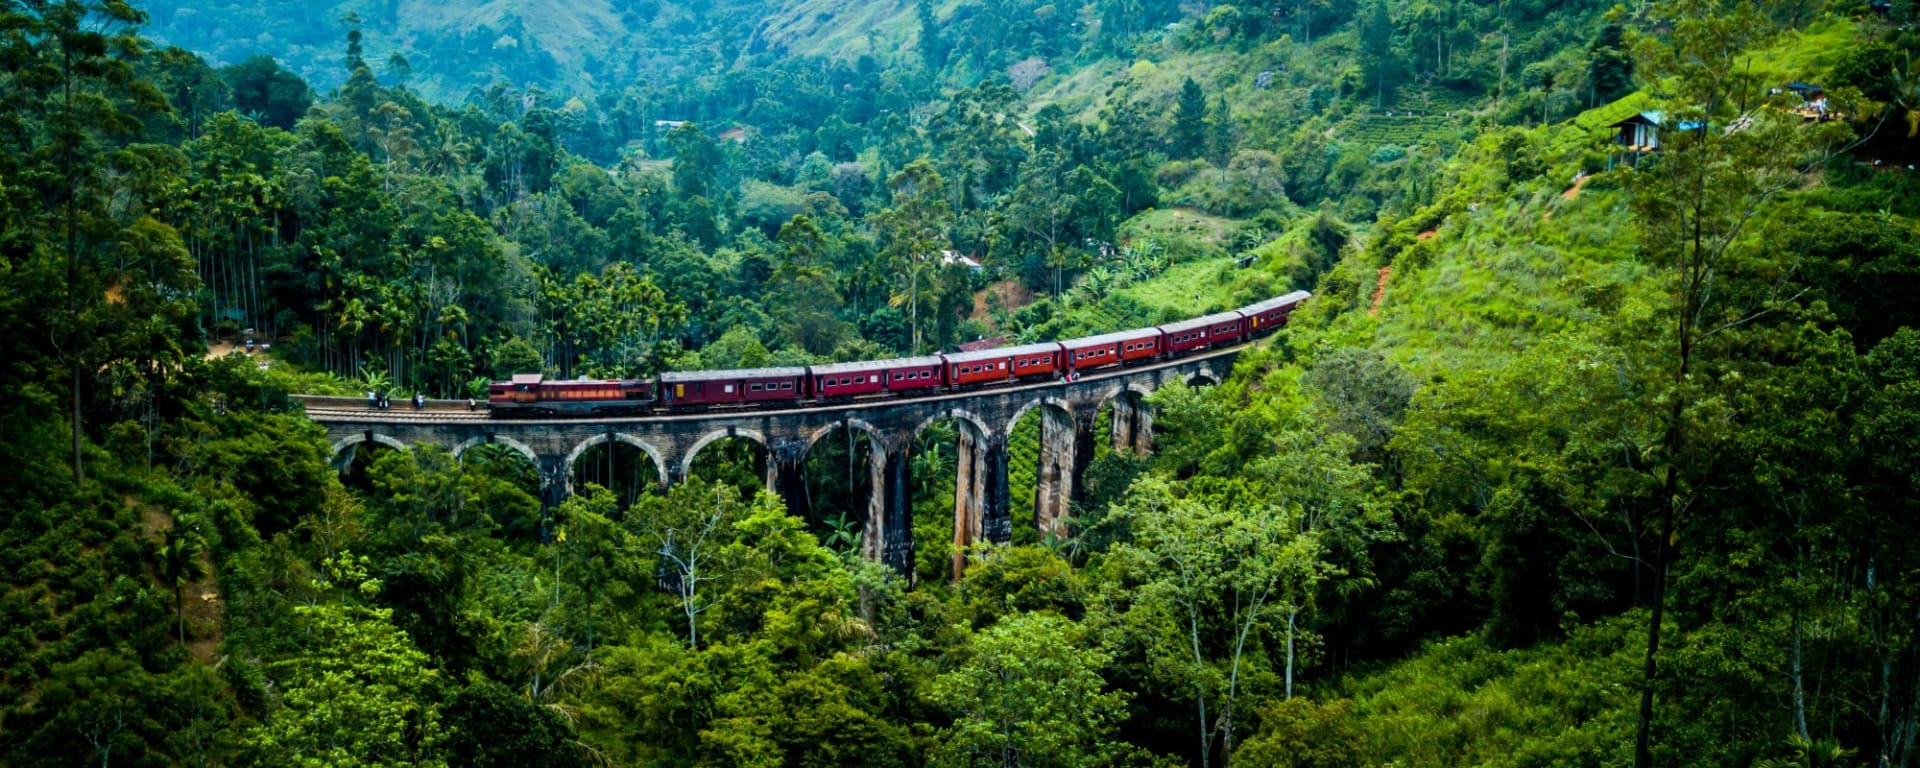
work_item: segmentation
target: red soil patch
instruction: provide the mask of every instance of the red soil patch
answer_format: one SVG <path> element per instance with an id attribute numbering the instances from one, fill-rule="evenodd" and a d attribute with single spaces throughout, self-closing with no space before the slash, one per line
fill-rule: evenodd
<path id="1" fill-rule="evenodd" d="M 1587 183 L 1592 177 L 1585 175 L 1581 175 L 1574 183 L 1573 186 L 1561 194 L 1560 199 L 1567 201 L 1571 201 L 1577 199 L 1581 191 Z"/>
<path id="2" fill-rule="evenodd" d="M 1437 236 L 1437 230 L 1428 230 L 1418 234 L 1415 240 L 1422 241 L 1431 239 Z"/>
<path id="3" fill-rule="evenodd" d="M 1033 299 L 1032 294 L 1017 281 L 1009 280 L 992 284 L 974 295 L 970 318 L 983 323 L 991 324 L 989 295 L 997 297 L 1000 306 L 1009 311 L 1016 310 L 1031 303 Z"/>
<path id="4" fill-rule="evenodd" d="M 1373 317 L 1378 317 L 1380 308 L 1383 303 L 1391 272 L 1391 266 L 1386 266 L 1379 269 L 1376 289 L 1373 295 L 1369 315 Z"/>

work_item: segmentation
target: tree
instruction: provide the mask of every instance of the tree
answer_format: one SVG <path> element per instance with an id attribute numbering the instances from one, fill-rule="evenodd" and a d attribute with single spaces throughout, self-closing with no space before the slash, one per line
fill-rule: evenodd
<path id="1" fill-rule="evenodd" d="M 314 102 L 308 84 L 297 75 L 280 67 L 272 57 L 261 54 L 221 69 L 220 73 L 233 92 L 234 105 L 241 113 L 254 116 L 263 125 L 291 130 Z"/>
<path id="2" fill-rule="evenodd" d="M 1399 64 L 1394 44 L 1394 28 L 1390 10 L 1385 0 L 1376 0 L 1365 10 L 1359 29 L 1362 52 L 1362 65 L 1368 82 L 1373 85 L 1376 92 L 1376 109 L 1384 109 L 1386 105 L 1386 95 L 1398 74 Z"/>
<path id="3" fill-rule="evenodd" d="M 917 48 L 928 70 L 937 72 L 944 67 L 950 52 L 950 44 L 942 37 L 942 29 L 931 0 L 918 0 L 916 7 L 919 35 Z"/>
<path id="4" fill-rule="evenodd" d="M 206 570 L 200 559 L 204 555 L 205 543 L 198 529 L 199 523 L 197 517 L 175 513 L 174 526 L 165 530 L 159 553 L 160 575 L 172 589 L 178 625 L 178 640 L 184 645 L 186 641 L 184 622 L 184 592 L 186 585 L 206 577 Z"/>
<path id="5" fill-rule="evenodd" d="M 1588 46 L 1589 62 L 1587 71 L 1588 103 L 1589 109 L 1622 97 L 1631 90 L 1634 71 L 1633 61 L 1627 47 L 1624 28 L 1619 23 L 1608 23 Z"/>
<path id="6" fill-rule="evenodd" d="M 55 263 L 65 289 L 53 323 L 56 350 L 69 382 L 73 477 L 84 481 L 83 448 L 85 441 L 84 383 L 105 360 L 96 331 L 98 308 L 114 280 L 107 261 L 127 222 L 115 217 L 107 204 L 116 190 L 105 161 L 109 150 L 136 135 L 140 127 L 127 105 L 162 114 L 168 109 L 163 96 L 151 83 L 138 79 L 133 63 L 143 50 L 134 30 L 145 16 L 123 0 L 68 0 L 11 6 L 4 11 L 5 22 L 14 32 L 0 39 L 0 57 L 11 84 L 0 99 L 0 107 L 10 114 L 5 151 L 24 160 L 23 180 L 43 195 L 43 209 L 29 222 L 39 236 L 35 257 Z"/>
<path id="7" fill-rule="evenodd" d="M 1066 157 L 1052 150 L 1041 150 L 1034 153 L 1022 167 L 1020 181 L 1005 205 L 1004 214 L 1017 229 L 1031 252 L 1040 256 L 1053 268 L 1053 293 L 1058 296 L 1063 289 L 1062 274 L 1064 266 L 1073 260 L 1069 254 L 1080 250 L 1073 211 L 1080 206 L 1080 198 L 1070 185 Z"/>
<path id="8" fill-rule="evenodd" d="M 882 253 L 895 270 L 895 280 L 902 282 L 890 301 L 893 306 L 907 306 L 911 337 L 909 354 L 919 355 L 922 343 L 920 308 L 928 290 L 932 288 L 931 272 L 939 264 L 952 220 L 952 210 L 944 196 L 943 179 L 930 162 L 923 159 L 914 161 L 887 179 L 892 206 L 877 215 Z"/>
<path id="9" fill-rule="evenodd" d="M 567 768 L 586 765 L 579 748 L 573 741 L 572 727 L 564 716 L 550 708 L 538 705 L 505 686 L 472 673 L 466 685 L 451 693 L 444 710 L 448 735 L 447 764 L 480 768 L 546 765 Z"/>
<path id="10" fill-rule="evenodd" d="M 685 624 L 687 648 L 699 651 L 701 616 L 714 606 L 715 596 L 704 586 L 722 578 L 720 553 L 732 533 L 732 526 L 744 510 L 740 495 L 725 485 L 711 485 L 696 480 L 677 485 L 665 495 L 642 499 L 629 514 L 629 519 L 639 521 L 639 528 L 658 559 L 656 574 L 660 587 L 674 597 Z"/>
<path id="11" fill-rule="evenodd" d="M 1112 510 L 1111 517 L 1133 531 L 1134 540 L 1116 548 L 1115 556 L 1136 565 L 1145 578 L 1141 596 L 1147 604 L 1167 613 L 1178 623 L 1181 675 L 1192 688 L 1199 729 L 1201 764 L 1209 766 L 1215 737 L 1222 739 L 1222 762 L 1230 763 L 1235 742 L 1235 720 L 1244 674 L 1260 632 L 1282 621 L 1286 639 L 1284 695 L 1290 697 L 1301 616 L 1310 610 L 1321 582 L 1340 573 L 1324 556 L 1318 533 L 1305 525 L 1302 507 L 1276 506 L 1234 508 L 1178 494 L 1163 478 L 1137 480 L 1127 499 Z M 1210 701 L 1219 703 L 1217 719 L 1209 717 Z"/>
<path id="12" fill-rule="evenodd" d="M 1769 210 L 1768 204 L 1800 183 L 1806 171 L 1821 159 L 1813 151 L 1823 132 L 1806 130 L 1768 110 L 1734 114 L 1755 84 L 1744 80 L 1734 57 L 1765 34 L 1766 26 L 1749 1 L 1727 6 L 1714 0 L 1682 0 L 1662 6 L 1661 12 L 1672 28 L 1666 40 L 1642 39 L 1639 50 L 1649 76 L 1672 84 L 1663 147 L 1658 161 L 1634 173 L 1631 186 L 1641 257 L 1653 268 L 1666 291 L 1665 330 L 1656 351 L 1668 383 L 1657 399 L 1661 436 L 1646 465 L 1659 489 L 1657 506 L 1643 510 L 1634 529 L 1651 542 L 1645 563 L 1652 586 L 1636 745 L 1636 766 L 1650 766 L 1659 653 L 1671 568 L 1681 556 L 1717 441 L 1723 438 L 1714 425 L 1724 419 L 1712 381 L 1696 376 L 1705 361 L 1728 352 L 1716 338 L 1778 309 L 1792 297 L 1778 295 L 1782 283 L 1772 276 L 1787 267 L 1753 235 L 1751 224 Z"/>
<path id="13" fill-rule="evenodd" d="M 1357 458 L 1364 461 L 1377 460 L 1402 418 L 1415 392 L 1414 380 L 1406 371 L 1378 352 L 1354 348 L 1342 348 L 1316 358 L 1301 382 L 1316 395 L 1316 414 L 1327 426 L 1354 438 Z"/>
<path id="14" fill-rule="evenodd" d="M 1112 735 L 1129 698 L 1125 692 L 1107 691 L 1101 672 L 1111 658 L 1103 649 L 1086 648 L 1083 630 L 1064 618 L 1044 613 L 1015 613 L 1000 620 L 973 639 L 971 655 L 954 670 L 935 678 L 929 693 L 931 699 L 957 715 L 933 755 L 934 766 L 1041 766 L 1069 768 L 1110 764 L 1114 751 Z"/>
<path id="15" fill-rule="evenodd" d="M 279 705 L 247 736 L 247 748 L 259 762 L 317 768 L 348 763 L 374 766 L 445 765 L 438 751 L 443 737 L 436 694 L 438 672 L 428 666 L 428 660 L 392 622 L 390 610 L 326 603 L 294 608 L 308 635 L 296 656 L 269 664 L 270 673 L 284 693 Z"/>
<path id="16" fill-rule="evenodd" d="M 1207 118 L 1206 147 L 1206 157 L 1220 169 L 1224 176 L 1233 159 L 1238 143 L 1233 115 L 1228 102 L 1224 96 L 1216 98 Z"/>
<path id="17" fill-rule="evenodd" d="M 842 302 L 836 285 L 832 279 L 829 253 L 833 243 L 810 216 L 801 214 L 781 226 L 776 241 L 780 249 L 778 264 L 772 275 L 770 295 L 775 305 L 786 310 L 786 319 L 782 327 L 793 343 L 813 354 L 830 354 L 844 338 L 846 327 L 836 316 Z"/>
<path id="18" fill-rule="evenodd" d="M 717 144 L 696 126 L 690 123 L 672 129 L 667 138 L 674 151 L 674 158 L 672 175 L 674 192 L 683 199 L 713 197 L 723 169 L 724 158 Z"/>
<path id="19" fill-rule="evenodd" d="M 1174 156 L 1189 158 L 1203 155 L 1207 150 L 1208 123 L 1209 111 L 1205 93 L 1201 86 L 1190 77 L 1183 81 L 1176 107 L 1172 127 L 1168 139 L 1169 149 Z"/>

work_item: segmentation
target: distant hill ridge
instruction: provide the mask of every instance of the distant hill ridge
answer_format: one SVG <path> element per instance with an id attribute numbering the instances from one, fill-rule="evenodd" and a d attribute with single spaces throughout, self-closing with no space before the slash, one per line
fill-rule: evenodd
<path id="1" fill-rule="evenodd" d="M 633 79 L 714 72 L 733 66 L 743 54 L 766 52 L 842 57 L 872 53 L 901 54 L 914 41 L 914 4 L 895 2 L 868 3 L 851 0 L 715 0 L 711 2 L 652 0 L 328 0 L 290 5 L 250 0 L 153 0 L 144 5 L 151 18 L 146 33 L 160 42 L 193 50 L 217 65 L 235 63 L 257 54 L 273 55 L 323 91 L 339 85 L 347 78 L 343 62 L 348 14 L 359 17 L 368 57 L 384 82 L 402 79 L 388 64 L 391 54 L 404 55 L 411 71 L 410 85 L 432 98 L 456 101 L 472 89 L 499 82 L 573 93 L 591 93 L 620 87 Z"/>

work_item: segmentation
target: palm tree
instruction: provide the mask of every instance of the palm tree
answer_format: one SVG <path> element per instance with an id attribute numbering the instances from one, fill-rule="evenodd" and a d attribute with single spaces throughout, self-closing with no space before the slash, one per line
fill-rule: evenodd
<path id="1" fill-rule="evenodd" d="M 1905 67 L 1896 67 L 1891 75 L 1893 90 L 1893 104 L 1904 110 L 1909 130 L 1907 136 L 1910 139 L 1920 136 L 1920 66 L 1910 52 L 1906 57 Z"/>
<path id="2" fill-rule="evenodd" d="M 175 512 L 175 526 L 164 532 L 163 541 L 158 551 L 161 576 L 173 588 L 179 639 L 182 644 L 186 643 L 184 627 L 184 587 L 203 578 L 208 574 L 200 558 L 205 546 L 204 540 L 197 531 L 197 520 L 190 516 Z"/>

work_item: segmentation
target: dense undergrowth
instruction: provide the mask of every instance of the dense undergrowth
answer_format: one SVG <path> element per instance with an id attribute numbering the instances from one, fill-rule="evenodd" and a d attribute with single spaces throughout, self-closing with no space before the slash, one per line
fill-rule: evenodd
<path id="1" fill-rule="evenodd" d="M 781 63 L 764 50 L 616 109 L 499 90 L 454 109 L 377 80 L 356 37 L 344 86 L 318 104 L 261 62 L 219 72 L 176 50 L 137 59 L 130 9 L 114 4 L 8 8 L 0 189 L 0 408 L 1 764 L 177 765 L 1907 765 L 1916 735 L 1920 344 L 1911 297 L 1920 284 L 1920 199 L 1909 171 L 1913 31 L 1860 5 L 1684 1 L 1603 14 L 1593 3 L 1277 5 L 1125 13 L 1092 3 L 1103 32 L 1035 29 L 1017 3 L 929 5 L 913 54 L 925 69 Z M 758 487 L 764 457 L 742 440 L 713 446 L 685 485 L 652 491 L 644 456 L 592 451 L 567 502 L 544 507 L 538 473 L 511 452 L 359 449 L 337 458 L 285 395 L 379 387 L 457 395 L 484 378 L 535 368 L 565 376 L 888 356 L 990 335 L 1034 340 L 1160 322 L 1299 288 L 1317 293 L 1288 330 L 1244 355 L 1229 382 L 1157 393 L 1153 456 L 1096 451 L 1067 537 L 1034 529 L 1037 417 L 1011 429 L 1014 542 L 969 553 L 966 579 L 950 584 L 955 431 L 936 424 L 911 451 L 914 573 L 897 575 L 861 557 L 867 448 L 852 430 L 815 447 L 805 520 Z M 1629 165 L 1608 124 L 1650 108 L 1709 126 Z M 1803 122 L 1777 82 L 1824 79 L 1841 120 Z M 207 359 L 206 344 L 251 328 L 275 351 Z M 1062 65 L 1017 90 L 999 74 L 1034 57 Z M 685 108 L 705 123 L 653 136 L 647 120 Z M 943 248 L 984 257 L 979 274 L 939 262 Z"/>

